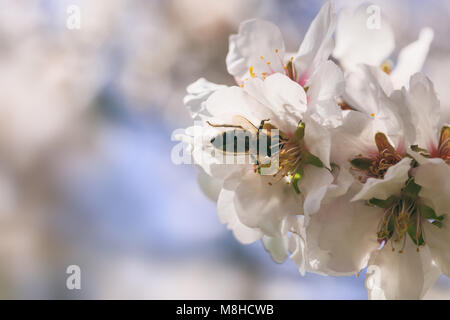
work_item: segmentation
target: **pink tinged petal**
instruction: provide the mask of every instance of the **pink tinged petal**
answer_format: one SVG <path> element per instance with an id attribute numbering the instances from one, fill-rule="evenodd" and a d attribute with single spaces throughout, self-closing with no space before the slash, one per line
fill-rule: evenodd
<path id="1" fill-rule="evenodd" d="M 421 30 L 418 40 L 405 47 L 400 51 L 395 69 L 391 72 L 391 78 L 396 89 L 407 86 L 410 78 L 415 73 L 421 71 L 422 68 L 429 51 L 430 45 L 434 37 L 434 31 L 430 28 L 425 28 Z"/>
<path id="2" fill-rule="evenodd" d="M 336 30 L 336 46 L 333 52 L 333 56 L 338 59 L 341 64 L 345 69 L 350 70 L 354 69 L 359 64 L 366 64 L 379 67 L 383 61 L 388 58 L 394 49 L 395 45 L 394 35 L 390 25 L 383 15 L 381 16 L 380 27 L 372 29 L 367 27 L 368 18 L 374 13 L 367 12 L 370 4 L 366 3 L 359 6 L 356 10 L 348 9 L 343 9 L 339 15 Z"/>
<path id="3" fill-rule="evenodd" d="M 279 237 L 282 233 L 283 222 L 289 216 L 300 214 L 301 204 L 300 199 L 291 186 L 287 185 L 282 181 L 276 182 L 276 180 L 269 176 L 263 176 L 253 173 L 249 173 L 242 177 L 242 178 L 235 191 L 234 203 L 239 219 L 248 227 L 261 229 L 267 235 L 273 237 Z"/>
<path id="4" fill-rule="evenodd" d="M 388 169 L 383 179 L 369 178 L 364 184 L 362 190 L 355 195 L 350 201 L 367 200 L 373 198 L 382 199 L 384 200 L 393 195 L 398 195 L 408 179 L 408 172 L 411 168 L 411 163 L 412 159 L 408 158 L 404 158 L 398 163 Z"/>
<path id="5" fill-rule="evenodd" d="M 379 221 L 382 217 L 383 211 L 377 208 L 370 207 L 361 202 L 350 202 L 351 197 L 355 194 L 358 186 L 354 185 L 347 194 L 329 201 L 323 205 L 318 212 L 312 216 L 306 229 L 307 243 L 307 250 L 312 271 L 336 276 L 339 275 L 351 275 L 357 273 L 366 266 L 372 252 L 377 250 L 379 246 L 376 236 L 377 226 Z"/>
<path id="6" fill-rule="evenodd" d="M 300 81 L 306 83 L 306 77 L 308 77 L 314 73 L 321 63 L 325 62 L 329 58 L 334 46 L 333 34 L 335 26 L 335 20 L 334 5 L 328 1 L 322 7 L 318 14 L 310 26 L 306 34 L 294 60 L 294 62 L 297 72 L 300 76 Z"/>
<path id="7" fill-rule="evenodd" d="M 228 72 L 242 81 L 243 80 L 250 77 L 249 68 L 252 67 L 255 74 L 260 77 L 262 72 L 270 73 L 275 72 L 279 72 L 284 73 L 283 67 L 278 57 L 284 57 L 284 42 L 280 31 L 277 26 L 267 21 L 253 19 L 241 23 L 238 34 L 230 36 L 229 43 L 229 51 L 226 58 Z M 278 49 L 278 53 L 274 52 Z M 266 64 L 270 61 L 270 65 Z"/>
<path id="8" fill-rule="evenodd" d="M 230 179 L 224 182 L 224 186 L 219 195 L 217 205 L 218 211 L 218 215 L 221 223 L 226 224 L 228 229 L 232 230 L 233 233 L 237 240 L 245 244 L 253 243 L 258 240 L 262 237 L 261 231 L 256 228 L 251 228 L 245 225 L 239 220 L 234 203 L 235 194 L 234 189 L 237 183 L 236 179 Z"/>
<path id="9" fill-rule="evenodd" d="M 375 252 L 370 259 L 366 279 L 366 287 L 368 291 L 369 299 L 421 299 L 437 279 L 441 273 L 432 260 L 428 247 L 421 247 L 419 252 L 416 251 L 417 247 L 408 237 L 406 240 L 406 245 L 401 255 L 397 250 L 393 252 L 388 244 L 380 250 Z"/>

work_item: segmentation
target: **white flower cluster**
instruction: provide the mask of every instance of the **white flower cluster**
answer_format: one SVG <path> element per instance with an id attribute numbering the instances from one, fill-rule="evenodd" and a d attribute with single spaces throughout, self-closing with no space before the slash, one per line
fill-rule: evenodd
<path id="1" fill-rule="evenodd" d="M 357 274 L 367 267 L 366 288 L 371 299 L 420 299 L 441 274 L 450 275 L 450 123 L 441 116 L 442 110 L 432 82 L 420 72 L 433 37 L 432 29 L 423 29 L 417 41 L 401 50 L 395 68 L 385 60 L 394 51 L 394 37 L 388 24 L 372 29 L 366 25 L 368 3 L 353 10 L 343 10 L 337 19 L 332 4 L 326 2 L 312 23 L 296 54 L 286 53 L 281 33 L 275 25 L 267 21 L 251 20 L 241 23 L 238 34 L 230 36 L 229 49 L 226 61 L 229 73 L 235 77 L 237 86 L 217 85 L 201 79 L 189 86 L 185 102 L 196 122 L 180 139 L 189 143 L 194 161 L 220 187 L 217 202 L 219 218 L 243 244 L 260 240 L 276 262 L 289 258 L 297 264 L 301 273 L 311 272 L 336 276 Z M 195 132 L 202 132 L 203 139 L 193 138 Z M 276 168 L 268 174 L 267 167 Z"/>

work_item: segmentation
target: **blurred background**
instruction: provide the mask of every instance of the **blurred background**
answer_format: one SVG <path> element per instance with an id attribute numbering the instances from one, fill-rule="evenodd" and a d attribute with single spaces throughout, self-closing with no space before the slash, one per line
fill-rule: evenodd
<path id="1" fill-rule="evenodd" d="M 0 0 L 0 298 L 120 299 L 367 299 L 363 275 L 337 278 L 314 275 L 300 276 L 294 263 L 287 261 L 280 265 L 273 262 L 260 243 L 245 245 L 238 243 L 217 217 L 215 205 L 199 188 L 196 168 L 188 165 L 174 165 L 170 158 L 171 149 L 178 142 L 171 141 L 172 131 L 192 124 L 182 101 L 186 86 L 201 76 L 218 83 L 233 84 L 233 79 L 227 74 L 225 62 L 229 35 L 236 32 L 241 21 L 255 17 L 267 19 L 276 23 L 282 31 L 289 51 L 295 51 L 323 1 L 297 0 L 132 0 Z M 389 18 L 396 33 L 396 50 L 417 39 L 421 27 L 430 26 L 435 30 L 435 38 L 424 70 L 435 83 L 443 104 L 450 107 L 450 92 L 446 87 L 450 80 L 449 1 L 374 1 Z M 450 280 L 442 276 L 426 298 L 450 299 Z M 74 264 L 81 267 L 81 290 L 68 290 L 66 268 Z M 80 9 L 80 29 L 67 27 L 71 4 Z M 355 5 L 361 1 L 335 1 L 338 10 L 345 5 Z"/>

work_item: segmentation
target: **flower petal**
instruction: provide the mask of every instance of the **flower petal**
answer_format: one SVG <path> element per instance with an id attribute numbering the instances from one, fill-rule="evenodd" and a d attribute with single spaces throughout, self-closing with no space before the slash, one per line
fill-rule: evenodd
<path id="1" fill-rule="evenodd" d="M 245 225 L 240 221 L 235 208 L 234 202 L 235 194 L 234 189 L 236 186 L 238 181 L 235 177 L 224 181 L 224 187 L 221 191 L 219 195 L 217 205 L 218 211 L 218 215 L 220 220 L 222 224 L 227 224 L 228 229 L 232 230 L 234 235 L 236 239 L 245 244 L 253 243 L 258 240 L 262 237 L 261 231 L 256 228 L 250 228 Z"/>
<path id="2" fill-rule="evenodd" d="M 418 40 L 406 46 L 400 51 L 395 69 L 392 71 L 391 76 L 392 81 L 396 89 L 407 86 L 410 78 L 414 73 L 419 72 L 422 68 L 429 51 L 430 45 L 434 37 L 434 31 L 430 28 L 425 28 L 421 30 Z"/>
<path id="3" fill-rule="evenodd" d="M 273 237 L 279 237 L 282 233 L 283 222 L 289 216 L 294 216 L 300 213 L 301 205 L 300 197 L 298 197 L 292 187 L 285 184 L 281 181 L 276 182 L 274 178 L 270 176 L 263 176 L 250 172 L 241 178 L 240 182 L 237 186 L 235 192 L 234 204 L 240 221 L 249 227 L 261 229 L 266 235 Z"/>
<path id="4" fill-rule="evenodd" d="M 369 299 L 421 299 L 440 275 L 440 271 L 432 262 L 431 256 L 427 247 L 422 247 L 418 253 L 416 247 L 409 237 L 407 238 L 405 247 L 402 253 L 398 251 L 392 251 L 389 245 L 373 254 L 369 262 L 366 279 L 366 286 L 369 295 Z"/>
<path id="5" fill-rule="evenodd" d="M 408 129 L 415 134 L 415 138 L 412 142 L 422 148 L 427 148 L 429 151 L 437 149 L 438 139 L 438 135 L 440 128 L 441 122 L 440 118 L 441 114 L 440 109 L 440 104 L 432 82 L 423 73 L 417 73 L 411 77 L 410 81 L 409 90 L 403 89 L 402 94 L 406 108 L 409 114 L 404 116 L 409 118 L 409 123 L 413 128 Z"/>
<path id="6" fill-rule="evenodd" d="M 383 15 L 380 16 L 380 28 L 369 28 L 367 25 L 372 14 L 377 14 L 369 12 L 371 4 L 365 3 L 354 9 L 343 9 L 339 15 L 336 28 L 336 46 L 333 52 L 333 56 L 338 59 L 342 66 L 347 70 L 352 70 L 359 64 L 366 64 L 378 67 L 393 52 L 395 45 L 394 35 L 390 25 Z"/>
<path id="7" fill-rule="evenodd" d="M 325 168 L 319 168 L 312 165 L 307 165 L 304 169 L 304 175 L 299 183 L 299 188 L 301 192 L 304 197 L 304 205 L 303 203 L 304 214 L 307 216 L 313 214 L 319 210 L 322 200 L 327 192 L 328 188 L 334 179 L 333 175 Z"/>
<path id="8" fill-rule="evenodd" d="M 440 159 L 432 159 L 440 161 L 431 162 L 421 165 L 415 170 L 415 181 L 422 187 L 419 196 L 424 199 L 436 211 L 437 215 L 445 215 L 440 228 L 429 223 L 425 223 L 425 240 L 429 247 L 434 260 L 444 274 L 450 277 L 450 201 L 449 197 L 450 191 L 450 166 Z"/>
<path id="9" fill-rule="evenodd" d="M 272 111 L 270 118 L 271 122 L 281 129 L 291 131 L 295 131 L 299 122 L 302 118 L 302 114 L 307 110 L 307 100 L 305 91 L 302 87 L 283 74 L 278 73 L 267 77 L 265 80 L 255 78 L 250 80 L 245 83 L 244 90 L 255 99 Z"/>
<path id="10" fill-rule="evenodd" d="M 230 36 L 229 43 L 229 51 L 226 58 L 227 69 L 229 73 L 241 81 L 246 78 L 250 78 L 249 68 L 253 66 L 253 72 L 259 76 L 262 72 L 271 73 L 270 67 L 275 72 L 283 72 L 283 66 L 278 57 L 284 57 L 284 42 L 280 31 L 277 26 L 267 21 L 253 19 L 241 23 L 238 34 Z M 270 61 L 270 66 L 266 64 Z M 275 51 L 278 50 L 278 56 Z"/>
<path id="11" fill-rule="evenodd" d="M 262 242 L 266 251 L 269 252 L 272 258 L 275 262 L 280 263 L 284 262 L 288 256 L 287 251 L 287 242 L 288 240 L 287 236 L 274 237 L 264 236 L 263 235 Z"/>
<path id="12" fill-rule="evenodd" d="M 308 151 L 320 159 L 323 163 L 326 168 L 330 168 L 330 157 L 331 141 L 330 132 L 323 126 L 318 123 L 314 120 L 307 114 L 304 115 L 305 128 L 305 132 L 304 141 Z"/>
<path id="13" fill-rule="evenodd" d="M 383 179 L 369 178 L 363 186 L 362 190 L 351 199 L 351 201 L 364 200 L 368 200 L 372 198 L 375 198 L 384 200 L 388 198 L 389 196 L 398 194 L 405 184 L 408 179 L 408 172 L 411 168 L 411 158 L 403 158 L 400 162 L 393 166 L 388 169 Z"/>
<path id="14" fill-rule="evenodd" d="M 311 76 L 317 69 L 321 63 L 325 62 L 330 56 L 334 46 L 334 41 L 332 37 L 335 26 L 335 20 L 334 5 L 328 1 L 322 7 L 310 26 L 306 34 L 294 60 L 295 67 L 300 78 L 301 82 L 306 82 L 305 80 Z M 304 83 L 299 84 L 304 85 Z"/>
<path id="15" fill-rule="evenodd" d="M 336 102 L 338 97 L 342 96 L 344 89 L 344 75 L 337 65 L 331 61 L 326 61 L 321 65 L 311 78 L 308 91 L 308 109 L 319 121 L 321 123 L 335 127 L 342 123 L 342 111 Z"/>
<path id="16" fill-rule="evenodd" d="M 379 245 L 377 241 L 377 225 L 383 213 L 380 209 L 368 206 L 363 202 L 350 202 L 351 197 L 357 192 L 358 188 L 355 183 L 348 193 L 324 204 L 322 206 L 318 212 L 312 215 L 306 229 L 308 258 L 310 262 L 311 268 L 314 272 L 323 273 L 331 275 L 351 275 L 357 273 L 366 266 L 372 252 L 377 249 Z"/>
<path id="17" fill-rule="evenodd" d="M 203 78 L 201 78 L 196 81 L 187 87 L 187 91 L 188 93 L 183 100 L 193 119 L 199 119 L 202 114 L 207 113 L 204 115 L 209 116 L 205 109 L 205 102 L 210 95 L 217 90 L 226 86 L 213 83 Z"/>

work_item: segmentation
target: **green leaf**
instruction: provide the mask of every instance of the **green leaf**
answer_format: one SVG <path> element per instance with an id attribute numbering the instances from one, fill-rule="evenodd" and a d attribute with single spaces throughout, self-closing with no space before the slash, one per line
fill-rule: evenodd
<path id="1" fill-rule="evenodd" d="M 301 121 L 298 127 L 294 133 L 294 136 L 297 141 L 299 141 L 303 140 L 305 133 L 305 123 Z"/>
<path id="2" fill-rule="evenodd" d="M 317 167 L 322 168 L 324 168 L 324 165 L 322 161 L 317 157 L 311 153 L 307 151 L 304 151 L 302 155 L 304 164 L 310 164 Z"/>
<path id="3" fill-rule="evenodd" d="M 301 193 L 300 189 L 298 187 L 298 183 L 301 179 L 303 176 L 303 170 L 300 166 L 299 168 L 295 174 L 294 175 L 292 179 L 291 183 L 296 193 L 299 194 Z"/>
<path id="4" fill-rule="evenodd" d="M 405 186 L 402 190 L 402 192 L 404 195 L 413 199 L 417 199 L 418 197 L 418 195 L 421 189 L 421 186 L 415 183 L 414 179 L 412 178 L 410 178 L 407 182 Z"/>
<path id="5" fill-rule="evenodd" d="M 372 164 L 373 161 L 371 159 L 362 157 L 360 158 L 356 158 L 350 161 L 351 165 L 357 169 L 362 170 L 368 170 Z"/>
<path id="6" fill-rule="evenodd" d="M 430 220 L 434 220 L 438 219 L 438 217 L 435 212 L 433 208 L 430 207 L 423 204 L 418 208 L 420 208 L 420 212 L 421 212 L 423 217 L 426 219 Z"/>
<path id="7" fill-rule="evenodd" d="M 368 204 L 372 206 L 375 206 L 381 208 L 388 208 L 392 206 L 398 199 L 396 196 L 390 196 L 389 198 L 385 200 L 374 198 L 368 200 Z"/>

